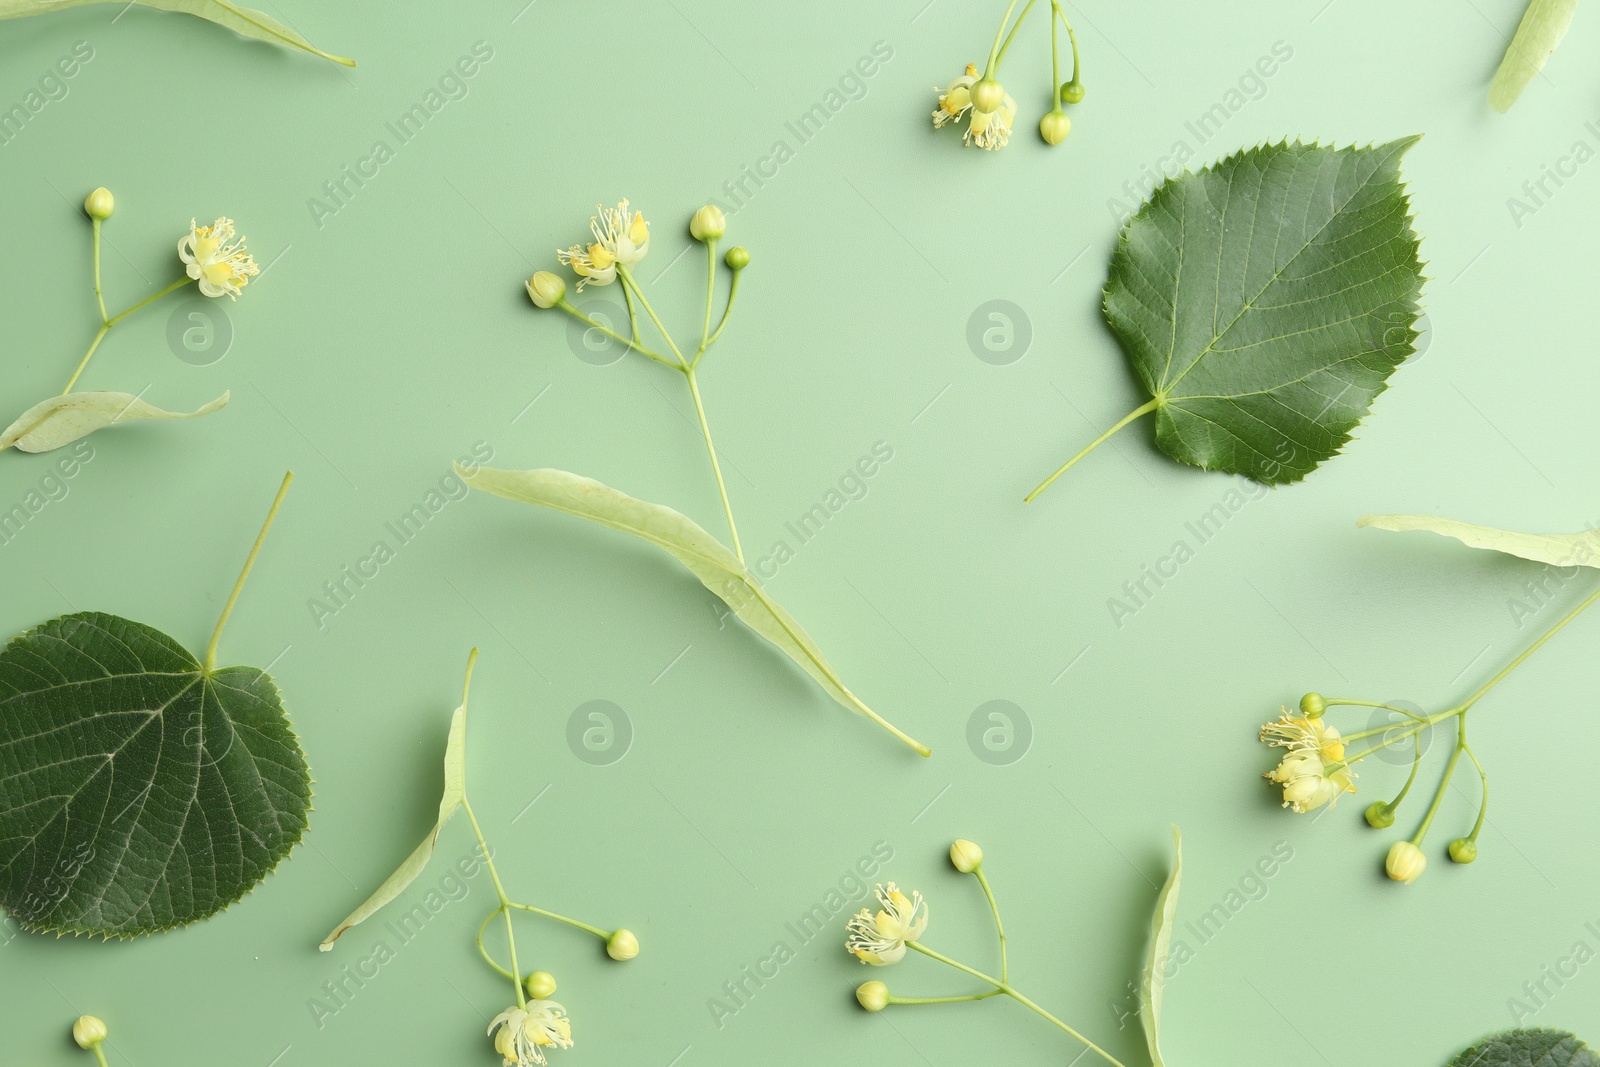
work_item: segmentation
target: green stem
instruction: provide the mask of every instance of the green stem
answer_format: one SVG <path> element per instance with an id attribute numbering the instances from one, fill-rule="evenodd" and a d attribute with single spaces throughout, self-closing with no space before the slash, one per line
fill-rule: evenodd
<path id="1" fill-rule="evenodd" d="M 101 234 L 102 220 L 95 216 L 92 220 L 93 248 L 93 275 L 94 289 L 103 325 L 109 320 L 102 292 L 101 277 Z"/>
<path id="2" fill-rule="evenodd" d="M 989 882 L 983 871 L 980 863 L 973 872 L 983 890 L 993 915 L 999 943 L 1001 966 L 1001 978 L 1003 982 L 1008 980 L 1007 940 L 996 901 Z"/>
<path id="3" fill-rule="evenodd" d="M 707 251 L 707 281 L 705 307 L 701 341 L 694 362 L 697 362 L 708 346 L 710 337 L 710 323 L 712 312 L 716 273 L 716 238 L 710 238 L 705 243 Z"/>
<path id="4" fill-rule="evenodd" d="M 100 1043 L 96 1043 L 90 1048 L 96 1058 L 99 1067 L 108 1067 L 107 1059 L 103 1051 Z"/>
<path id="5" fill-rule="evenodd" d="M 1156 410 L 1161 403 L 1160 399 L 1153 399 L 1135 409 L 1095 439 L 1065 463 L 1023 499 L 1025 503 L 1032 501 L 1075 464 L 1119 431 L 1135 420 Z"/>
<path id="6" fill-rule="evenodd" d="M 1386 806 L 1391 813 L 1398 807 L 1408 793 L 1418 774 L 1423 754 L 1421 736 L 1415 738 L 1415 754 L 1411 771 L 1405 784 L 1392 802 Z"/>
<path id="7" fill-rule="evenodd" d="M 514 981 L 518 981 L 517 976 L 508 971 L 492 958 L 484 944 L 483 937 L 489 925 L 506 911 L 503 906 L 497 908 L 486 917 L 480 926 L 477 937 L 477 943 L 480 954 L 489 966 L 503 976 Z"/>
<path id="8" fill-rule="evenodd" d="M 636 323 L 634 328 L 635 338 L 630 340 L 593 319 L 578 309 L 563 297 L 556 305 L 591 328 L 599 331 L 630 349 L 634 350 L 666 366 L 678 369 L 677 365 L 645 347 L 638 341 Z M 632 316 L 630 306 L 630 321 Z"/>
<path id="9" fill-rule="evenodd" d="M 950 958 L 916 941 L 906 941 L 908 947 L 970 975 L 990 985 L 1046 1019 L 1096 1053 L 1115 1067 L 1125 1067 L 1118 1060 L 1063 1021 L 1047 1011 L 1005 982 L 994 978 Z"/>
<path id="10" fill-rule="evenodd" d="M 1053 110 L 1057 111 L 1061 109 L 1059 67 L 1058 29 L 1056 16 L 1061 14 L 1058 0 L 1051 0 L 1052 11 L 1051 26 L 1052 70 L 1052 92 Z"/>
<path id="11" fill-rule="evenodd" d="M 1416 833 L 1412 839 L 1412 844 L 1420 847 L 1442 802 L 1464 747 L 1464 735 L 1458 734 L 1458 738 L 1435 795 Z"/>
<path id="12" fill-rule="evenodd" d="M 1012 12 L 1016 6 L 1017 0 L 1011 0 L 1001 22 L 984 69 L 983 77 L 988 78 L 995 67 L 997 58 L 1005 33 L 1007 25 L 1010 21 Z"/>
<path id="13" fill-rule="evenodd" d="M 543 916 L 564 923 L 585 931 L 605 941 L 609 940 L 612 933 L 592 925 L 554 912 L 531 905 L 514 902 L 508 902 L 509 907 L 518 909 Z"/>
<path id="14" fill-rule="evenodd" d="M 887 1003 L 893 1005 L 924 1005 L 979 1001 L 1003 994 L 1003 990 L 997 987 L 983 992 L 972 994 L 935 997 L 904 997 L 890 994 Z"/>
<path id="15" fill-rule="evenodd" d="M 293 479 L 293 471 L 288 471 L 285 475 L 265 520 L 223 609 L 206 649 L 204 659 L 204 672 L 210 674 L 215 668 L 217 647 L 226 624 L 278 512 Z"/>
<path id="16" fill-rule="evenodd" d="M 495 914 L 504 914 L 513 974 L 505 975 L 511 979 L 515 988 L 518 1007 L 526 1007 L 526 995 L 521 981 L 512 918 L 510 912 L 512 904 L 507 895 L 492 859 L 486 840 L 470 803 L 463 795 L 462 805 L 476 837 L 500 905 Z M 504 970 L 496 967 L 504 975 Z M 480 948 L 482 947 L 480 929 Z"/>
<path id="17" fill-rule="evenodd" d="M 1488 786 L 1486 773 L 1481 763 L 1468 745 L 1463 742 L 1461 748 L 1471 760 L 1480 775 L 1481 787 L 1481 795 L 1480 810 L 1473 828 L 1469 836 L 1469 840 L 1476 842 L 1486 819 Z M 1465 719 L 1461 720 L 1464 726 Z"/>
<path id="18" fill-rule="evenodd" d="M 740 280 L 743 274 L 743 270 L 735 270 L 732 274 L 728 299 L 718 325 L 706 341 L 704 346 L 691 363 L 691 367 L 697 365 L 701 355 L 719 339 L 729 320 L 739 288 Z"/>
<path id="19" fill-rule="evenodd" d="M 1078 44 L 1074 30 L 1057 0 L 1053 0 L 1053 6 L 1056 14 L 1067 30 L 1073 58 L 1073 70 L 1071 83 L 1080 83 L 1080 60 Z"/>
<path id="20" fill-rule="evenodd" d="M 696 374 L 691 366 L 683 370 L 690 389 L 702 433 L 705 440 L 717 486 L 724 507 L 726 519 L 729 526 L 735 553 L 742 566 L 745 560 L 731 507 L 731 503 L 728 495 L 698 386 Z"/>
<path id="21" fill-rule="evenodd" d="M 650 303 L 630 271 L 626 268 L 618 265 L 618 275 L 626 288 L 630 287 L 648 316 L 668 345 L 678 362 L 680 369 L 687 369 L 688 364 L 670 334 Z"/>
<path id="22" fill-rule="evenodd" d="M 110 328 L 130 315 L 189 283 L 190 279 L 185 276 L 163 289 L 108 319 L 104 317 L 103 302 L 102 307 L 103 322 L 88 350 L 82 358 L 62 391 L 63 395 L 70 392 L 88 364 L 91 357 Z"/>
<path id="23" fill-rule="evenodd" d="M 1006 53 L 1009 49 L 1015 36 L 1021 25 L 1033 7 L 1036 0 L 1029 0 L 1017 18 L 999 51 L 991 61 L 991 73 L 997 76 Z"/>
<path id="24" fill-rule="evenodd" d="M 636 310 L 633 303 L 632 296 L 627 286 L 623 285 L 622 290 L 626 308 L 628 313 L 633 344 L 637 347 L 641 347 Z"/>
<path id="25" fill-rule="evenodd" d="M 1600 589 L 1597 589 L 1510 663 L 1462 703 L 1459 708 L 1460 712 L 1465 712 L 1549 640 L 1600 598 Z"/>
<path id="26" fill-rule="evenodd" d="M 1326 699 L 1325 704 L 1330 707 L 1335 706 L 1358 706 L 1382 709 L 1408 716 L 1413 719 L 1421 720 L 1419 716 L 1403 708 L 1385 703 L 1343 699 Z"/>

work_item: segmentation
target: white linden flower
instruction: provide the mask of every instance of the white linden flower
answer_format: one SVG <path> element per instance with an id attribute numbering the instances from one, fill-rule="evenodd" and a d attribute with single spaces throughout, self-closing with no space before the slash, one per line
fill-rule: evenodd
<path id="1" fill-rule="evenodd" d="M 1338 730 L 1321 718 L 1313 719 L 1286 714 L 1278 720 L 1262 727 L 1261 740 L 1271 745 L 1288 749 L 1279 765 L 1264 775 L 1269 780 L 1284 787 L 1284 806 L 1302 813 L 1327 805 L 1333 806 L 1343 794 L 1356 792 L 1353 774 L 1344 762 L 1345 746 Z"/>
<path id="2" fill-rule="evenodd" d="M 973 109 L 964 139 L 967 143 L 986 150 L 996 150 L 1005 146 L 1008 142 L 1017 111 L 1017 102 L 1007 93 L 999 111 L 985 113 Z"/>
<path id="3" fill-rule="evenodd" d="M 648 251 L 649 229 L 642 213 L 630 210 L 628 200 L 622 200 L 616 208 L 597 208 L 599 214 L 591 218 L 590 227 L 596 241 L 585 246 L 576 244 L 567 249 L 557 251 L 558 261 L 570 267 L 581 277 L 577 287 L 580 291 L 587 282 L 602 286 L 615 280 L 618 266 L 629 267 L 642 260 Z"/>
<path id="4" fill-rule="evenodd" d="M 933 123 L 937 129 L 949 122 L 958 121 L 971 109 L 970 87 L 978 80 L 976 66 L 968 63 L 964 75 L 955 78 L 941 91 L 938 100 L 938 106 L 932 114 Z"/>
<path id="5" fill-rule="evenodd" d="M 874 915 L 864 908 L 848 922 L 846 948 L 864 962 L 876 966 L 887 966 L 898 962 L 905 954 L 907 941 L 917 940 L 925 932 L 929 919 L 929 910 L 920 894 L 914 890 L 909 899 L 893 882 L 875 887 L 875 892 L 882 909 Z"/>
<path id="6" fill-rule="evenodd" d="M 531 1000 L 523 1007 L 511 1007 L 494 1018 L 487 1031 L 494 1036 L 494 1048 L 502 1056 L 505 1067 L 527 1067 L 547 1064 L 542 1048 L 549 1047 L 567 1049 L 573 1046 L 570 1023 L 561 1004 L 546 1000 Z"/>
<path id="7" fill-rule="evenodd" d="M 196 280 L 202 295 L 214 298 L 226 295 L 235 300 L 249 278 L 260 274 L 260 270 L 245 248 L 244 239 L 237 237 L 233 221 L 223 216 L 210 226 L 200 228 L 192 218 L 190 232 L 178 241 L 178 251 L 189 277 Z"/>

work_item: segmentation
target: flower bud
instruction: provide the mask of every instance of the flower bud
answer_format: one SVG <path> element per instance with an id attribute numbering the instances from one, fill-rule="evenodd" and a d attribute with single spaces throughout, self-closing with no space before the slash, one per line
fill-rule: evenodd
<path id="1" fill-rule="evenodd" d="M 529 295 L 536 306 L 546 309 L 556 306 L 565 298 L 566 283 L 560 276 L 548 271 L 538 271 L 529 280 L 526 287 Z"/>
<path id="2" fill-rule="evenodd" d="M 1053 110 L 1045 115 L 1040 121 L 1040 134 L 1043 140 L 1051 145 L 1056 145 L 1062 142 L 1067 136 L 1071 128 L 1071 120 L 1065 113 L 1058 110 Z"/>
<path id="3" fill-rule="evenodd" d="M 1448 848 L 1450 858 L 1457 864 L 1470 864 L 1477 858 L 1477 848 L 1475 840 L 1468 838 L 1460 838 L 1451 842 Z"/>
<path id="4" fill-rule="evenodd" d="M 982 849 L 972 841 L 960 838 L 951 845 L 949 852 L 950 861 L 955 868 L 962 873 L 972 873 L 980 867 L 983 859 Z"/>
<path id="5" fill-rule="evenodd" d="M 531 999 L 538 1000 L 548 999 L 557 991 L 557 982 L 549 972 L 543 971 L 536 971 L 529 974 L 524 983 L 527 994 Z"/>
<path id="6" fill-rule="evenodd" d="M 1062 84 L 1059 94 L 1061 102 L 1065 104 L 1075 104 L 1081 102 L 1085 95 L 1085 89 L 1081 82 L 1074 80 Z"/>
<path id="7" fill-rule="evenodd" d="M 988 77 L 984 77 L 972 85 L 970 91 L 971 102 L 974 110 L 983 113 L 993 113 L 999 111 L 1004 104 L 1005 92 L 1001 83 Z"/>
<path id="8" fill-rule="evenodd" d="M 101 187 L 91 192 L 86 198 L 84 204 L 84 211 L 89 217 L 99 220 L 104 220 L 112 215 L 115 204 L 113 195 L 107 188 Z"/>
<path id="9" fill-rule="evenodd" d="M 1365 818 L 1369 826 L 1378 829 L 1384 829 L 1393 825 L 1395 818 L 1393 809 L 1386 801 L 1376 801 L 1365 810 Z"/>
<path id="10" fill-rule="evenodd" d="M 107 1037 L 107 1027 L 103 1021 L 93 1015 L 83 1015 L 76 1020 L 72 1029 L 73 1039 L 80 1048 L 90 1050 L 101 1044 Z"/>
<path id="11" fill-rule="evenodd" d="M 638 955 L 640 947 L 636 936 L 630 931 L 626 929 L 619 929 L 610 935 L 606 944 L 606 952 L 613 960 L 622 961 L 631 960 Z"/>
<path id="12" fill-rule="evenodd" d="M 855 994 L 858 1001 L 863 1008 L 870 1012 L 877 1012 L 883 1010 L 888 1004 L 889 992 L 886 985 L 881 981 L 874 980 L 863 983 L 856 989 Z"/>
<path id="13" fill-rule="evenodd" d="M 727 251 L 724 258 L 727 266 L 734 271 L 741 271 L 749 265 L 751 256 L 748 249 L 743 246 L 735 246 Z"/>
<path id="14" fill-rule="evenodd" d="M 1326 700 L 1320 693 L 1307 693 L 1302 697 L 1299 705 L 1302 713 L 1307 719 L 1318 719 L 1326 712 Z"/>
<path id="15" fill-rule="evenodd" d="M 690 223 L 690 232 L 695 239 L 702 242 L 719 239 L 726 233 L 726 218 L 723 211 L 715 205 L 708 204 L 699 209 L 693 216 Z"/>
<path id="16" fill-rule="evenodd" d="M 1398 841 L 1391 848 L 1386 859 L 1385 868 L 1389 877 L 1404 884 L 1411 884 L 1425 871 L 1427 864 L 1427 857 L 1418 846 L 1409 841 Z"/>

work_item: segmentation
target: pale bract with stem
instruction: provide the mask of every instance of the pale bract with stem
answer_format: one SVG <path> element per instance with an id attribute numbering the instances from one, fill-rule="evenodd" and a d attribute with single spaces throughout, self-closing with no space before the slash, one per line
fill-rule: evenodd
<path id="1" fill-rule="evenodd" d="M 1058 1028 L 1113 1067 L 1125 1067 L 1112 1054 L 1019 991 L 1011 981 L 1006 931 L 994 892 L 984 868 L 984 851 L 974 842 L 960 838 L 949 847 L 950 864 L 957 872 L 974 877 L 987 903 L 996 932 L 999 975 L 993 976 L 937 951 L 923 941 L 929 927 L 929 908 L 918 890 L 904 891 L 892 882 L 874 887 L 878 910 L 864 908 L 847 922 L 845 948 L 864 964 L 885 968 L 902 962 L 909 950 L 932 959 L 982 983 L 978 991 L 927 996 L 895 994 L 884 980 L 873 979 L 858 985 L 854 996 L 865 1011 L 876 1013 L 895 1006 L 940 1005 L 981 1001 L 1007 995 Z M 1181 838 L 1174 827 L 1175 865 L 1154 906 L 1148 950 L 1142 973 L 1139 1014 L 1154 1067 L 1163 1067 L 1159 1040 L 1162 1000 L 1169 969 L 1169 958 L 1182 866 Z"/>
<path id="2" fill-rule="evenodd" d="M 479 649 L 469 653 L 460 703 L 450 717 L 444 757 L 444 782 L 436 820 L 416 849 L 374 893 L 336 927 L 318 947 L 329 952 L 347 931 L 363 922 L 403 893 L 428 865 L 444 827 L 458 811 L 465 813 L 476 840 L 478 855 L 489 875 L 498 902 L 478 927 L 476 946 L 485 965 L 514 986 L 514 1003 L 494 1017 L 486 1031 L 506 1067 L 535 1067 L 546 1063 L 547 1052 L 573 1047 L 572 1027 L 564 1006 L 549 999 L 557 990 L 556 979 L 545 969 L 522 973 L 513 915 L 518 912 L 536 915 L 579 930 L 600 940 L 610 958 L 621 961 L 633 958 L 640 951 L 637 937 L 627 929 L 607 930 L 544 908 L 510 899 L 494 860 L 493 853 L 467 794 L 467 707 Z M 485 935 L 496 920 L 503 921 L 509 964 L 498 962 L 485 943 Z"/>
<path id="3" fill-rule="evenodd" d="M 1410 773 L 1392 799 L 1378 799 L 1364 810 L 1365 821 L 1374 829 L 1388 829 L 1418 778 L 1425 756 L 1425 738 L 1436 727 L 1454 721 L 1455 737 L 1433 797 L 1411 837 L 1393 843 L 1384 858 L 1384 870 L 1393 881 L 1407 885 L 1417 882 L 1429 865 L 1423 846 L 1464 755 L 1480 779 L 1478 814 L 1468 834 L 1452 839 L 1445 852 L 1456 865 L 1475 862 L 1487 813 L 1488 773 L 1467 739 L 1467 714 L 1529 657 L 1600 598 L 1600 589 L 1588 596 L 1460 703 L 1431 714 L 1388 702 L 1332 697 L 1314 692 L 1303 695 L 1297 709 L 1262 727 L 1261 741 L 1287 750 L 1277 766 L 1266 773 L 1267 780 L 1282 788 L 1283 806 L 1301 814 L 1336 802 L 1341 794 L 1355 792 L 1355 767 L 1359 762 L 1396 745 L 1412 752 Z M 1600 534 L 1590 529 L 1571 534 L 1524 534 L 1435 517 L 1411 515 L 1362 516 L 1357 525 L 1395 531 L 1427 531 L 1451 537 L 1471 547 L 1492 550 L 1560 568 L 1600 568 Z M 1344 734 L 1327 719 L 1346 707 L 1388 713 L 1391 722 Z"/>
<path id="4" fill-rule="evenodd" d="M 105 338 L 115 326 L 133 314 L 192 283 L 204 297 L 237 299 L 250 279 L 261 272 L 231 218 L 220 217 L 207 226 L 194 219 L 176 244 L 183 273 L 167 286 L 114 314 L 107 311 L 101 280 L 102 225 L 115 213 L 115 197 L 103 186 L 89 193 L 82 207 L 92 226 L 92 273 L 99 325 L 88 347 L 61 392 L 30 407 L 0 433 L 0 450 L 13 447 L 24 452 L 43 452 L 64 446 L 103 428 L 132 421 L 186 419 L 210 414 L 228 403 L 228 392 L 191 412 L 168 411 L 151 404 L 138 395 L 117 391 L 72 391 Z"/>
<path id="5" fill-rule="evenodd" d="M 1018 103 L 1000 81 L 1000 69 L 1019 31 L 1038 0 L 1027 0 L 1020 13 L 1016 12 L 1018 0 L 1010 0 L 981 73 L 976 64 L 968 63 L 963 72 L 937 91 L 939 97 L 931 118 L 935 128 L 965 123 L 963 143 L 985 150 L 995 151 L 1008 145 L 1018 115 Z M 1075 33 L 1059 0 L 1049 0 L 1052 77 L 1048 95 L 1052 106 L 1039 123 L 1040 138 L 1052 146 L 1062 143 L 1073 125 L 1062 107 L 1084 99 L 1079 51 Z M 1061 81 L 1059 29 L 1065 27 L 1071 48 L 1072 70 L 1069 81 Z"/>
<path id="6" fill-rule="evenodd" d="M 719 453 L 714 442 L 699 377 L 701 365 L 728 326 L 751 255 L 747 248 L 737 245 L 718 257 L 719 242 L 728 230 L 725 212 L 711 204 L 694 212 L 688 224 L 689 236 L 706 248 L 706 295 L 702 313 L 698 314 L 698 343 L 679 342 L 650 298 L 636 268 L 649 252 L 652 233 L 643 213 L 624 200 L 612 208 L 600 207 L 590 222 L 591 240 L 557 249 L 557 259 L 577 276 L 577 290 L 589 285 L 620 285 L 627 313 L 626 333 L 617 331 L 584 312 L 569 299 L 566 280 L 551 270 L 536 271 L 524 284 L 529 298 L 538 309 L 558 310 L 682 379 L 691 400 L 729 537 L 728 546 L 676 509 L 633 497 L 600 482 L 564 470 L 545 468 L 519 471 L 457 468 L 457 473 L 471 488 L 571 515 L 647 541 L 673 556 L 726 604 L 742 622 L 789 657 L 838 703 L 868 718 L 918 754 L 928 756 L 929 749 L 878 714 L 848 688 L 807 631 L 769 595 L 747 564 Z M 726 284 L 720 315 L 716 303 Z M 660 340 L 646 340 L 647 328 Z"/>

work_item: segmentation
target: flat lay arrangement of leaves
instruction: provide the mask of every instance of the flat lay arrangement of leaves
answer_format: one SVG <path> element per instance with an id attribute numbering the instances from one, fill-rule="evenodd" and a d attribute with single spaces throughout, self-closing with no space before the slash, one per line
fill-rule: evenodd
<path id="1" fill-rule="evenodd" d="M 558 985 L 549 971 L 537 970 L 524 974 L 520 967 L 513 912 L 533 913 L 597 936 L 611 960 L 628 961 L 639 954 L 638 938 L 628 929 L 603 930 L 599 927 L 509 898 L 494 863 L 491 850 L 466 793 L 466 733 L 468 700 L 478 648 L 469 654 L 461 702 L 451 716 L 444 759 L 444 783 L 436 822 L 415 850 L 383 884 L 320 943 L 320 950 L 329 952 L 344 933 L 369 918 L 402 893 L 425 869 L 445 826 L 457 811 L 465 812 L 477 841 L 478 855 L 489 874 L 499 903 L 480 924 L 476 946 L 485 963 L 514 986 L 515 1003 L 493 1018 L 487 1030 L 506 1067 L 527 1067 L 546 1063 L 545 1050 L 573 1047 L 572 1028 L 564 1007 L 551 999 Z M 509 969 L 494 958 L 484 943 L 484 934 L 496 919 L 503 919 L 509 955 Z"/>
<path id="2" fill-rule="evenodd" d="M 356 65 L 354 60 L 325 52 L 313 46 L 298 33 L 261 11 L 220 0 L 128 0 L 127 6 L 137 4 L 159 10 L 193 15 L 213 22 L 243 36 L 301 50 L 350 68 Z M 110 3 L 114 0 L 0 0 L 0 20 L 37 15 L 91 4 Z"/>
<path id="3" fill-rule="evenodd" d="M 200 659 L 153 627 L 107 614 L 83 611 L 52 620 L 13 638 L 0 653 L 0 905 L 24 930 L 127 938 L 183 926 L 211 916 L 239 900 L 265 878 L 294 847 L 306 829 L 310 798 L 310 774 L 271 676 L 254 666 L 217 667 L 217 650 L 222 633 L 290 484 L 287 474 Z"/>
<path id="4" fill-rule="evenodd" d="M 1025 498 L 1030 502 L 1085 456 L 1136 419 L 1154 413 L 1157 447 L 1176 460 L 1275 486 L 1298 481 L 1341 450 L 1397 366 L 1412 353 L 1422 280 L 1418 244 L 1398 167 L 1414 137 L 1366 148 L 1337 148 L 1286 142 L 1247 149 L 1204 169 L 1163 182 L 1121 231 L 1102 298 L 1105 317 L 1150 398 L 1057 469 Z"/>
<path id="5" fill-rule="evenodd" d="M 1028 0 L 1013 20 L 1018 0 L 1010 0 L 996 34 L 981 76 L 975 64 L 968 64 L 963 74 L 951 80 L 939 93 L 932 119 L 935 128 L 966 123 L 963 143 L 990 151 L 1007 146 L 1017 116 L 1018 104 L 999 80 L 1001 66 L 1019 30 L 1038 0 Z M 1062 106 L 1080 103 L 1084 97 L 1077 34 L 1067 19 L 1060 0 L 1049 0 L 1052 73 L 1049 94 L 1052 106 L 1039 123 L 1040 138 L 1050 145 L 1059 145 L 1068 135 L 1073 124 Z M 1072 76 L 1064 83 L 1061 78 L 1059 29 L 1066 29 L 1072 58 Z"/>
<path id="6" fill-rule="evenodd" d="M 903 893 L 893 881 L 874 888 L 880 910 L 863 909 L 848 922 L 845 948 L 865 964 L 883 968 L 902 962 L 908 949 L 935 960 L 981 982 L 986 987 L 976 992 L 929 996 L 908 996 L 892 993 L 884 980 L 869 980 L 856 988 L 856 1000 L 866 1011 L 877 1013 L 891 1006 L 912 1006 L 976 1002 L 1005 994 L 1057 1027 L 1113 1067 L 1123 1067 L 1122 1063 L 1097 1044 L 1017 990 L 1010 982 L 1006 935 L 998 904 L 983 868 L 984 853 L 976 843 L 961 838 L 949 847 L 950 864 L 959 872 L 975 876 L 992 913 L 998 943 L 999 973 L 998 979 L 938 952 L 922 941 L 930 922 L 930 911 L 920 892 Z M 1181 834 L 1173 827 L 1174 857 L 1172 870 L 1157 899 L 1152 920 L 1150 940 L 1139 989 L 1139 1013 L 1153 1067 L 1165 1067 L 1160 1048 L 1160 1019 L 1165 986 L 1169 976 L 1171 943 L 1182 876 Z"/>
<path id="7" fill-rule="evenodd" d="M 593 242 L 560 250 L 557 256 L 579 276 L 578 287 L 621 283 L 629 318 L 630 336 L 625 337 L 583 313 L 567 298 L 565 280 L 550 271 L 539 271 L 527 282 L 527 293 L 538 308 L 560 310 L 654 362 L 683 376 L 693 401 L 732 541 L 731 550 L 686 516 L 663 505 L 642 501 L 586 477 L 555 469 L 513 471 L 455 466 L 457 475 L 471 487 L 514 500 L 536 504 L 636 536 L 670 553 L 734 610 L 740 620 L 787 655 L 840 704 L 870 719 L 918 754 L 927 757 L 931 751 L 871 709 L 846 687 L 808 633 L 766 593 L 757 577 L 748 569 L 698 384 L 699 364 L 727 326 L 750 255 L 744 247 L 730 248 L 722 260 L 730 275 L 726 302 L 714 329 L 712 323 L 718 271 L 717 243 L 726 233 L 726 215 L 711 204 L 693 214 L 689 234 L 707 248 L 707 293 L 699 343 L 690 356 L 678 345 L 649 301 L 633 269 L 649 250 L 650 232 L 642 212 L 633 210 L 626 200 L 591 219 Z M 667 345 L 667 356 L 643 343 L 638 312 L 642 311 Z"/>
<path id="8" fill-rule="evenodd" d="M 200 226 L 194 221 L 176 245 L 185 273 L 164 288 L 114 315 L 107 312 L 101 281 L 102 224 L 114 212 L 114 198 L 108 189 L 98 188 L 85 199 L 84 210 L 92 225 L 93 285 L 101 321 L 91 343 L 59 394 L 33 405 L 0 433 L 0 450 L 13 447 L 21 451 L 39 453 L 59 448 L 109 426 L 140 419 L 186 419 L 209 414 L 227 405 L 228 392 L 190 413 L 171 412 L 151 405 L 140 396 L 116 391 L 73 392 L 74 387 L 110 330 L 127 317 L 194 282 L 205 297 L 237 299 L 250 278 L 260 273 L 231 219 L 219 218 L 211 226 Z"/>
<path id="9" fill-rule="evenodd" d="M 1531 0 L 1492 80 L 1488 95 L 1490 106 L 1500 113 L 1508 111 L 1517 101 L 1533 78 L 1539 74 L 1567 31 L 1577 8 L 1577 0 Z"/>
<path id="10" fill-rule="evenodd" d="M 1425 754 L 1424 740 L 1436 725 L 1455 719 L 1456 738 L 1433 798 L 1411 839 L 1395 841 L 1384 860 L 1389 878 L 1409 885 L 1424 873 L 1429 861 L 1422 847 L 1463 754 L 1479 774 L 1481 790 L 1478 815 L 1469 834 L 1451 840 L 1446 853 L 1455 864 L 1474 862 L 1487 811 L 1488 775 L 1466 738 L 1467 715 L 1475 705 L 1549 640 L 1600 599 L 1598 588 L 1461 703 L 1427 716 L 1389 703 L 1326 697 L 1310 692 L 1301 699 L 1298 714 L 1287 711 L 1277 720 L 1262 727 L 1261 741 L 1287 750 L 1280 763 L 1265 776 L 1283 789 L 1283 806 L 1302 813 L 1335 803 L 1342 795 L 1356 792 L 1354 766 L 1365 757 L 1411 739 L 1414 756 L 1410 774 L 1393 800 L 1373 802 L 1364 813 L 1371 827 L 1385 830 L 1394 824 L 1396 812 L 1415 782 Z M 1600 537 L 1593 529 L 1570 535 L 1533 535 L 1509 532 L 1447 519 L 1410 515 L 1372 515 L 1357 520 L 1360 526 L 1395 531 L 1428 531 L 1454 538 L 1471 547 L 1488 549 L 1561 568 L 1600 568 Z M 1330 709 L 1347 706 L 1384 710 L 1397 717 L 1392 723 L 1344 735 L 1324 717 Z M 1349 744 L 1375 738 L 1374 742 L 1350 754 Z"/>

